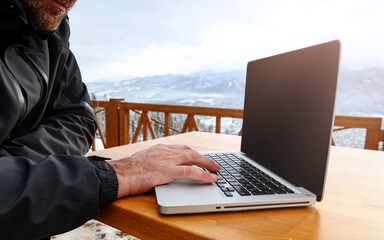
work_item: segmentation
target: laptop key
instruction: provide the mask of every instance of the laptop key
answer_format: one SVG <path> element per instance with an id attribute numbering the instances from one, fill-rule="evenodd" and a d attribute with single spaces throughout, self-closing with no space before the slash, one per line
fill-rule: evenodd
<path id="1" fill-rule="evenodd" d="M 276 193 L 271 190 L 267 189 L 262 191 L 265 193 L 263 194 L 274 194 Z"/>
<path id="2" fill-rule="evenodd" d="M 284 194 L 287 192 L 280 189 L 274 189 L 274 192 L 278 194 Z"/>
<path id="3" fill-rule="evenodd" d="M 230 182 L 228 183 L 232 186 L 240 186 L 240 183 L 236 182 Z"/>
<path id="4" fill-rule="evenodd" d="M 228 197 L 233 197 L 233 194 L 230 192 L 224 192 L 224 194 Z"/>
<path id="5" fill-rule="evenodd" d="M 240 180 L 245 180 L 245 178 L 240 175 L 238 176 L 234 176 L 235 179 L 239 181 Z"/>
<path id="6" fill-rule="evenodd" d="M 256 189 L 256 190 L 251 191 L 252 195 L 265 195 L 265 193 Z"/>
<path id="7" fill-rule="evenodd" d="M 243 187 L 239 185 L 240 186 L 233 186 L 234 189 L 242 196 L 250 196 L 251 194 Z"/>
<path id="8" fill-rule="evenodd" d="M 250 190 L 254 188 L 255 187 L 251 184 L 247 183 L 248 184 L 243 184 L 243 188 L 244 187 L 248 190 Z"/>
<path id="9" fill-rule="evenodd" d="M 223 180 L 219 180 L 215 183 L 220 184 L 226 184 L 227 182 Z"/>
<path id="10" fill-rule="evenodd" d="M 245 179 L 237 179 L 239 183 L 244 184 L 250 183 Z"/>
<path id="11" fill-rule="evenodd" d="M 226 181 L 230 184 L 234 182 L 234 183 L 238 183 L 238 181 L 234 179 L 232 180 L 231 180 Z"/>
<path id="12" fill-rule="evenodd" d="M 232 177 L 231 176 L 227 177 L 223 177 L 228 181 L 234 181 L 236 180 Z"/>

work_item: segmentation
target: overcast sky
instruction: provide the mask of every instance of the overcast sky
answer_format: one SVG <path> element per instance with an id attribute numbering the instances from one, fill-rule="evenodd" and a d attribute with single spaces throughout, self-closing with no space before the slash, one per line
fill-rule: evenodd
<path id="1" fill-rule="evenodd" d="M 334 39 L 341 40 L 343 49 L 341 65 L 350 68 L 364 68 L 372 66 L 384 66 L 384 0 L 208 0 L 94 0 L 90 1 L 79 0 L 69 14 L 72 32 L 71 37 L 71 48 L 78 60 L 85 83 L 101 79 L 110 80 L 120 80 L 133 77 L 169 74 L 185 74 L 205 70 L 220 71 L 244 69 L 248 61 Z"/>

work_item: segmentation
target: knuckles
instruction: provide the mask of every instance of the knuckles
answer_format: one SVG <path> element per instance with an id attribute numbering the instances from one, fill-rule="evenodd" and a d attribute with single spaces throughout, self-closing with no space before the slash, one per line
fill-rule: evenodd
<path id="1" fill-rule="evenodd" d="M 166 150 L 169 148 L 164 144 L 157 144 L 155 145 L 151 148 L 158 150 Z"/>
<path id="2" fill-rule="evenodd" d="M 188 162 L 193 162 L 193 161 L 195 157 L 195 155 L 193 151 L 191 150 L 187 151 L 185 153 L 185 158 L 186 158 Z"/>

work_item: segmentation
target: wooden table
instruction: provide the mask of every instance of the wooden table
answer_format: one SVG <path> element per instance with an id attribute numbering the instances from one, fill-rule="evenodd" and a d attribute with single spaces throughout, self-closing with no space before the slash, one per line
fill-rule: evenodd
<path id="1" fill-rule="evenodd" d="M 155 193 L 149 193 L 137 196 L 131 196 L 116 201 L 101 209 L 97 219 L 105 223 L 142 239 L 338 239 L 384 239 L 384 152 L 378 151 L 332 147 L 330 156 L 324 200 L 310 207 L 261 210 L 242 212 L 197 214 L 189 215 L 166 216 L 159 213 Z M 198 132 L 183 134 L 109 149 L 95 152 L 100 155 L 118 159 L 158 143 L 173 144 L 187 144 L 197 150 L 205 150 L 240 149 L 240 137 L 227 135 Z"/>

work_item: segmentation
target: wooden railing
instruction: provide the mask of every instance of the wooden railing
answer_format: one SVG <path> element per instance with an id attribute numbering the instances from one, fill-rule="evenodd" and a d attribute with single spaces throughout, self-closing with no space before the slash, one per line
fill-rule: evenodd
<path id="1" fill-rule="evenodd" d="M 187 116 L 180 133 L 184 133 L 188 131 L 200 131 L 195 118 L 195 115 L 216 117 L 216 123 L 215 128 L 217 133 L 221 133 L 221 120 L 223 117 L 236 118 L 242 118 L 244 112 L 240 109 L 218 108 L 199 107 L 185 106 L 152 104 L 136 103 L 120 102 L 120 108 L 119 113 L 121 122 L 120 123 L 120 144 L 136 143 L 141 130 L 143 131 L 143 139 L 145 142 L 148 138 L 146 133 L 148 128 L 153 139 L 157 138 L 153 128 L 153 124 L 151 119 L 148 114 L 148 112 L 160 112 L 164 113 L 164 136 L 169 136 L 170 124 L 170 114 L 186 114 Z M 130 110 L 135 111 L 141 111 L 141 116 L 138 122 L 138 125 L 131 141 L 129 135 L 130 113 L 129 115 Z"/>
<path id="2" fill-rule="evenodd" d="M 103 141 L 104 147 L 107 148 L 137 142 L 142 131 L 142 140 L 148 140 L 148 129 L 152 139 L 157 138 L 153 125 L 154 121 L 164 126 L 163 136 L 170 136 L 170 129 L 177 132 L 183 133 L 189 131 L 198 131 L 200 130 L 196 121 L 195 116 L 211 116 L 216 118 L 215 130 L 216 134 L 221 132 L 221 120 L 226 117 L 231 118 L 242 118 L 243 114 L 243 109 L 199 107 L 171 105 L 136 103 L 124 102 L 123 99 L 112 99 L 109 101 L 92 101 L 96 114 L 100 109 L 104 109 L 105 119 L 105 137 L 98 123 L 98 130 Z M 365 145 L 365 149 L 379 150 L 380 142 L 384 142 L 384 130 L 381 129 L 382 122 L 382 118 L 375 117 L 342 116 L 338 114 L 335 118 L 334 126 L 337 126 L 336 131 L 352 128 L 362 128 L 366 129 Z M 182 129 L 173 129 L 170 125 L 170 114 L 185 114 L 186 116 Z M 130 111 L 140 114 L 136 129 L 134 131 L 133 136 L 130 136 Z M 150 117 L 149 112 L 159 112 L 164 114 L 164 122 L 160 122 Z M 237 134 L 241 135 L 241 128 Z"/>
<path id="3" fill-rule="evenodd" d="M 366 129 L 365 144 L 364 149 L 379 150 L 379 144 L 384 141 L 384 131 L 381 129 L 382 125 L 382 118 L 376 117 L 349 116 L 339 115 L 335 116 L 334 126 L 341 127 L 334 130 L 335 131 L 343 130 L 353 128 L 359 128 Z"/>
<path id="4" fill-rule="evenodd" d="M 100 110 L 100 108 L 104 109 L 105 119 L 105 138 L 103 132 L 100 128 L 100 124 L 98 124 L 98 129 L 99 133 L 102 138 L 103 142 L 105 148 L 115 147 L 120 145 L 119 142 L 119 103 L 123 101 L 125 99 L 111 99 L 108 101 L 92 101 L 93 107 L 95 111 L 96 112 Z M 93 143 L 93 147 L 94 149 L 94 145 Z"/>

